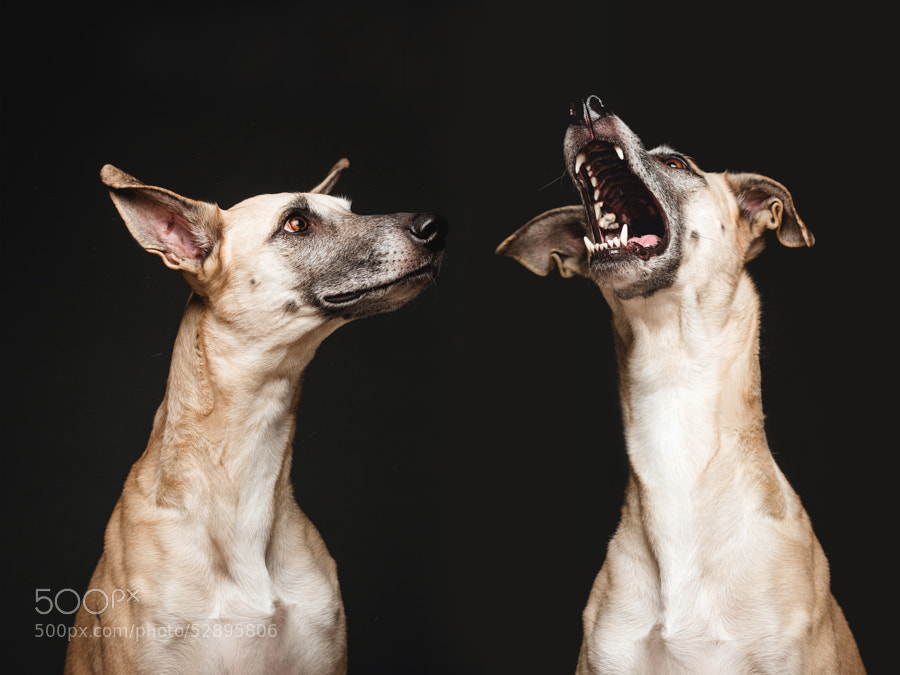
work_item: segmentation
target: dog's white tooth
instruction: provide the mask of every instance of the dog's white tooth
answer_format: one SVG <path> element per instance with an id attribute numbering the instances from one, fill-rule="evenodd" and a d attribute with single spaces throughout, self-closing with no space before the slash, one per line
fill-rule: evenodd
<path id="1" fill-rule="evenodd" d="M 627 244 L 628 240 L 628 228 L 627 223 L 623 223 L 622 225 L 621 236 L 621 240 L 623 244 Z"/>
<path id="2" fill-rule="evenodd" d="M 612 242 L 612 246 L 616 248 L 622 247 L 621 246 L 621 241 L 619 237 L 615 237 Z"/>
<path id="3" fill-rule="evenodd" d="M 620 160 L 624 160 L 625 158 L 624 152 L 621 147 L 616 144 L 615 143 L 614 148 L 614 149 L 616 153 Z"/>
<path id="4" fill-rule="evenodd" d="M 593 244 L 587 236 L 584 236 L 584 240 L 588 253 L 592 253 L 594 249 L 594 245 Z"/>
<path id="5" fill-rule="evenodd" d="M 575 165 L 574 170 L 575 174 L 579 173 L 580 169 L 586 160 L 584 153 L 579 153 L 575 159 Z"/>
<path id="6" fill-rule="evenodd" d="M 611 225 L 615 222 L 615 214 L 608 213 L 600 217 L 598 221 L 599 226 L 605 229 L 610 229 Z M 595 205 L 595 213 L 600 211 L 599 205 Z"/>
<path id="7" fill-rule="evenodd" d="M 590 180 L 591 183 L 594 188 L 598 187 L 598 180 L 595 176 L 591 175 Z"/>
<path id="8" fill-rule="evenodd" d="M 598 202 L 599 201 L 600 193 L 599 189 L 597 188 L 595 188 L 594 193 L 594 200 Z"/>
<path id="9" fill-rule="evenodd" d="M 600 223 L 601 223 L 604 217 L 602 214 L 601 207 L 599 203 L 598 204 L 594 204 L 594 210 L 595 216 L 599 224 Z"/>

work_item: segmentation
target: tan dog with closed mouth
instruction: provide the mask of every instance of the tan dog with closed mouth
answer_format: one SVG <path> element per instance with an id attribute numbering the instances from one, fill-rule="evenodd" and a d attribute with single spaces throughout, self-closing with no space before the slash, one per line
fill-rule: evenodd
<path id="1" fill-rule="evenodd" d="M 646 151 L 635 134 L 594 96 L 575 106 L 565 140 L 566 166 L 582 197 L 583 205 L 559 208 L 537 217 L 502 243 L 498 250 L 542 276 L 558 267 L 563 276 L 582 275 L 597 283 L 612 310 L 619 366 L 621 400 L 630 475 L 620 522 L 584 612 L 584 636 L 577 673 L 697 674 L 788 673 L 864 673 L 864 668 L 846 620 L 830 592 L 828 564 L 802 504 L 773 460 L 764 432 L 758 353 L 759 298 L 744 265 L 762 250 L 765 231 L 773 229 L 784 246 L 812 246 L 814 238 L 797 215 L 790 195 L 781 184 L 757 174 L 703 173 L 694 162 L 666 147 Z"/>
<path id="2" fill-rule="evenodd" d="M 104 549 L 77 617 L 66 660 L 66 673 L 338 674 L 347 671 L 345 619 L 335 564 L 319 534 L 293 498 L 290 475 L 293 436 L 302 375 L 322 340 L 347 321 L 400 307 L 427 286 L 437 275 L 446 231 L 446 221 L 432 214 L 355 215 L 346 200 L 328 195 L 347 163 L 343 159 L 313 192 L 259 195 L 226 210 L 142 183 L 109 165 L 101 175 L 130 231 L 144 248 L 161 256 L 168 267 L 181 270 L 193 290 L 177 336 L 165 398 L 157 412 L 148 446 L 130 473 L 107 528 Z"/>

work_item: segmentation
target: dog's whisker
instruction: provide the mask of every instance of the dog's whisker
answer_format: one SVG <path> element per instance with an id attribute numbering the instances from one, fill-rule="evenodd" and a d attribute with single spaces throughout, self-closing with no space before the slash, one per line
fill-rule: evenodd
<path id="1" fill-rule="evenodd" d="M 556 183 L 563 181 L 567 176 L 567 171 L 563 170 L 562 174 L 555 178 L 550 181 L 538 189 L 538 192 L 542 191 L 548 188 Z"/>

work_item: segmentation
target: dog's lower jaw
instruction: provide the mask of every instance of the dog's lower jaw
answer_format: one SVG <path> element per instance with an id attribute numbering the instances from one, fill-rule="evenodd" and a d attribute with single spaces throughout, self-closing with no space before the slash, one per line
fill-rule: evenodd
<path id="1" fill-rule="evenodd" d="M 618 262 L 614 260 L 602 260 L 592 256 L 590 260 L 590 272 L 592 280 L 601 288 L 613 293 L 620 300 L 627 300 L 641 297 L 646 298 L 661 290 L 667 289 L 674 284 L 681 261 L 681 247 L 679 239 L 674 239 L 662 256 L 646 261 L 629 259 Z"/>
<path id="2" fill-rule="evenodd" d="M 79 662 L 109 672 L 141 672 L 146 665 L 175 662 L 188 671 L 200 662 L 216 672 L 261 672 L 290 666 L 290 672 L 343 674 L 346 668 L 346 630 L 336 567 L 320 535 L 293 499 L 290 475 L 295 416 L 302 376 L 318 345 L 335 326 L 322 324 L 305 337 L 281 347 L 231 341 L 222 338 L 231 331 L 211 314 L 200 297 L 190 300 L 175 345 L 166 395 L 157 413 L 148 448 L 132 469 L 107 531 L 107 542 L 127 542 L 128 558 L 153 561 L 139 574 L 109 562 L 124 557 L 103 555 L 90 585 L 112 596 L 113 589 L 135 589 L 140 600 L 91 615 L 83 606 L 76 619 L 76 630 L 126 631 L 118 649 L 95 651 L 101 640 L 74 640 L 70 647 L 71 673 L 79 672 Z M 138 640 L 133 627 L 145 630 Z"/>
<path id="3" fill-rule="evenodd" d="M 434 256 L 418 267 L 395 278 L 372 287 L 320 297 L 311 298 L 311 303 L 319 307 L 324 316 L 348 321 L 397 310 L 417 296 L 436 279 L 440 268 L 441 254 Z"/>

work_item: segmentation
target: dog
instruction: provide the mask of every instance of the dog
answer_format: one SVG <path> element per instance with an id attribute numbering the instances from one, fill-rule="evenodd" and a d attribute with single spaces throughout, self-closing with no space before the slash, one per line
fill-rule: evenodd
<path id="1" fill-rule="evenodd" d="M 498 251 L 544 277 L 557 268 L 564 278 L 579 275 L 595 281 L 612 311 L 629 475 L 621 518 L 583 614 L 584 635 L 576 673 L 605 673 L 805 673 L 864 673 L 863 664 L 847 621 L 831 593 L 828 563 L 803 506 L 772 458 L 764 432 L 759 363 L 759 297 L 744 265 L 760 253 L 769 229 L 788 247 L 813 246 L 814 238 L 796 212 L 791 195 L 781 183 L 755 173 L 704 173 L 693 160 L 667 146 L 646 150 L 637 136 L 594 95 L 573 106 L 563 148 L 567 170 L 581 197 L 582 204 L 554 209 L 532 219 L 499 246 Z"/>
<path id="2" fill-rule="evenodd" d="M 65 673 L 267 673 L 337 674 L 347 672 L 345 617 L 335 564 L 320 535 L 293 498 L 290 475 L 295 418 L 303 373 L 321 342 L 338 327 L 354 319 L 397 309 L 429 285 L 438 274 L 447 231 L 447 220 L 435 214 L 354 215 L 347 200 L 329 194 L 348 162 L 343 158 L 311 193 L 260 194 L 226 209 L 144 183 L 108 164 L 100 173 L 124 222 L 139 244 L 182 273 L 192 291 L 176 339 L 165 397 L 157 412 L 148 446 L 131 470 L 106 530 L 104 549 L 76 618 L 65 664 Z"/>

